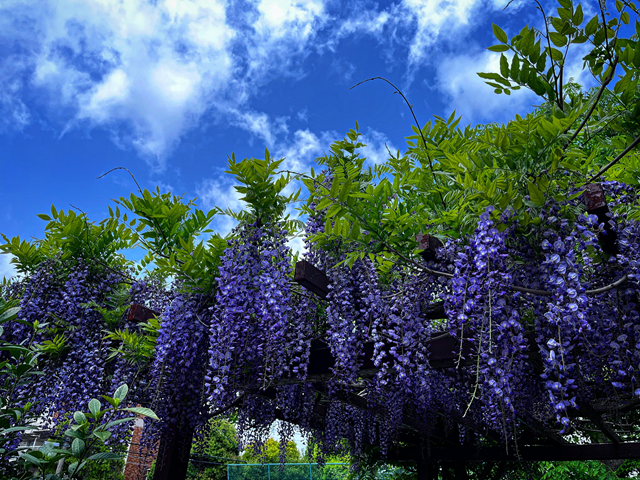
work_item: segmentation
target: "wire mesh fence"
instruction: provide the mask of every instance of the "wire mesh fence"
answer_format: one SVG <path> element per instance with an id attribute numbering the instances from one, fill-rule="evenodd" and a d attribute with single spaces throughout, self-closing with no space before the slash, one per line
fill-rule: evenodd
<path id="1" fill-rule="evenodd" d="M 273 464 L 227 464 L 227 480 L 345 480 L 349 473 L 349 465 L 345 463 L 328 463 L 321 467 L 316 463 L 288 463 L 282 464 L 277 463 Z"/>

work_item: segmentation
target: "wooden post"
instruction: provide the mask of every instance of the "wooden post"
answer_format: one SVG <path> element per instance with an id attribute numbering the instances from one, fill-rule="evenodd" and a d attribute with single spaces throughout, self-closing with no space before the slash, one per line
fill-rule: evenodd
<path id="1" fill-rule="evenodd" d="M 193 429 L 188 427 L 166 435 L 161 441 L 160 444 L 153 480 L 185 480 L 190 456 L 193 434 Z"/>
<path id="2" fill-rule="evenodd" d="M 610 211 L 606 199 L 602 184 L 598 183 L 585 185 L 584 200 L 586 209 L 589 214 L 595 214 L 598 218 L 598 222 L 604 223 L 605 233 L 598 236 L 603 251 L 613 255 L 618 254 L 617 237 L 617 233 L 609 223 L 611 219 L 609 215 Z"/>

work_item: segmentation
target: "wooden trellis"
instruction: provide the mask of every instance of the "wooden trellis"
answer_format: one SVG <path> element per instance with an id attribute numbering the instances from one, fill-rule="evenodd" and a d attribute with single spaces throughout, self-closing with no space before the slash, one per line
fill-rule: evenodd
<path id="1" fill-rule="evenodd" d="M 490 464 L 498 462 L 521 461 L 617 460 L 640 458 L 640 442 L 624 442 L 607 417 L 632 413 L 640 408 L 640 400 L 631 399 L 623 403 L 611 404 L 607 398 L 597 404 L 587 404 L 569 412 L 574 422 L 588 424 L 601 434 L 608 443 L 571 444 L 541 422 L 529 420 L 520 422 L 525 429 L 517 452 L 508 452 L 504 447 L 473 447 L 461 445 L 442 429 L 435 428 L 430 431 L 428 436 L 444 444 L 443 446 L 424 445 L 424 437 L 407 435 L 407 431 L 415 430 L 416 421 L 404 415 L 400 441 L 407 446 L 399 450 L 391 450 L 387 459 L 399 461 L 417 461 L 419 478 L 437 478 L 437 469 L 431 468 L 439 462 L 482 462 Z M 452 368 L 462 358 L 461 366 L 472 364 L 474 354 L 472 342 L 468 340 L 461 342 L 448 334 L 443 334 L 429 340 L 429 364 L 432 369 Z M 328 279 L 322 272 L 304 260 L 296 265 L 295 282 L 324 299 L 328 290 Z M 320 341 L 312 347 L 309 368 L 310 382 L 319 382 L 330 377 L 333 361 L 327 345 Z M 501 440 L 498 434 L 458 414 L 449 413 L 447 417 L 455 422 L 480 434 L 488 440 Z M 370 377 L 378 371 L 373 362 L 373 341 L 364 344 L 362 367 L 358 374 L 362 377 Z M 530 348 L 524 353 L 536 371 L 542 372 L 541 355 L 533 333 L 526 336 Z M 444 305 L 440 302 L 422 308 L 427 319 L 445 319 Z M 367 400 L 352 393 L 339 400 L 359 408 L 367 408 Z M 598 206 L 602 210 L 594 213 L 602 214 L 605 209 Z M 616 246 L 606 245 L 612 249 Z"/>
<path id="2" fill-rule="evenodd" d="M 459 444 L 456 432 L 446 428 L 444 412 L 434 412 L 441 420 L 432 427 L 426 436 L 422 434 L 417 421 L 408 415 L 403 415 L 399 436 L 403 448 L 389 449 L 388 460 L 417 462 L 419 479 L 437 478 L 439 465 L 455 465 L 456 477 L 464 478 L 462 462 L 485 462 L 488 476 L 493 464 L 516 461 L 595 460 L 616 460 L 640 458 L 640 442 L 625 442 L 611 419 L 629 417 L 640 407 L 640 401 L 632 399 L 622 403 L 611 403 L 609 399 L 601 399 L 591 404 L 569 412 L 575 424 L 584 431 L 601 434 L 602 443 L 582 444 L 570 444 L 555 431 L 540 421 L 518 419 L 523 429 L 516 454 L 513 448 L 508 451 L 502 447 L 476 447 Z M 161 441 L 154 480 L 180 480 L 185 477 L 189 458 L 192 431 L 180 431 Z M 444 332 L 428 341 L 430 369 L 443 369 L 475 363 L 473 342 L 466 340 L 461 341 Z M 325 383 L 333 376 L 332 369 L 335 363 L 328 344 L 319 339 L 312 341 L 306 383 L 311 384 L 320 397 L 326 398 Z M 305 260 L 296 263 L 294 281 L 323 300 L 329 293 L 329 281 L 325 274 Z M 446 419 L 461 425 L 494 444 L 500 444 L 501 438 L 498 433 L 458 412 L 447 412 Z M 358 375 L 363 378 L 372 378 L 379 370 L 373 362 L 374 342 L 365 342 L 363 350 L 361 365 Z M 542 372 L 541 355 L 533 335 L 528 335 L 529 350 L 524 352 L 536 371 Z M 369 408 L 366 397 L 344 393 L 337 400 L 361 409 Z M 426 319 L 442 319 L 446 317 L 442 302 L 422 307 Z M 156 313 L 138 305 L 133 305 L 128 315 L 131 320 L 145 321 Z M 326 403 L 320 402 L 314 406 L 314 414 L 324 418 L 327 408 Z M 301 383 L 296 377 L 277 381 L 273 386 Z M 275 398 L 275 388 L 271 387 L 259 393 L 268 398 Z"/>

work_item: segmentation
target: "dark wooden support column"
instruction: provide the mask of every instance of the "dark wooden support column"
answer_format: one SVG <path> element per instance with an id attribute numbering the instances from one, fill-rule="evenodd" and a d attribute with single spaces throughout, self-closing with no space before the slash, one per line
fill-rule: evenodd
<path id="1" fill-rule="evenodd" d="M 190 428 L 184 428 L 165 433 L 165 435 L 160 441 L 153 480 L 185 480 L 187 472 L 194 430 Z M 132 304 L 127 313 L 127 320 L 139 323 L 146 322 L 160 314 L 140 304 Z"/>
<path id="2" fill-rule="evenodd" d="M 187 472 L 193 436 L 193 431 L 190 427 L 185 429 L 181 429 L 172 434 L 167 434 L 160 442 L 159 450 L 153 480 L 185 480 Z"/>
<path id="3" fill-rule="evenodd" d="M 599 241 L 603 251 L 613 255 L 618 254 L 617 233 L 609 223 L 611 219 L 609 215 L 610 211 L 607 203 L 602 184 L 598 183 L 585 185 L 584 200 L 586 209 L 589 214 L 594 214 L 598 217 L 598 221 L 604 224 L 605 233 L 598 236 Z"/>
<path id="4" fill-rule="evenodd" d="M 423 250 L 419 253 L 425 261 L 432 261 L 436 260 L 437 250 L 443 246 L 443 242 L 436 237 L 425 233 L 416 235 L 415 240 L 419 243 L 418 248 Z"/>
<path id="5" fill-rule="evenodd" d="M 431 461 L 424 459 L 418 459 L 417 462 L 417 480 L 438 480 L 439 467 L 437 462 Z"/>

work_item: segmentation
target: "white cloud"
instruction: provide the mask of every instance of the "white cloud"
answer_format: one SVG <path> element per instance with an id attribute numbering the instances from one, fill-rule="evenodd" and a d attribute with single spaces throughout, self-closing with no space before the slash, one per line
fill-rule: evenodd
<path id="1" fill-rule="evenodd" d="M 0 278 L 11 278 L 15 276 L 16 272 L 15 266 L 11 262 L 13 256 L 8 254 L 0 254 Z"/>
<path id="2" fill-rule="evenodd" d="M 17 97 L 16 92 L 19 88 L 17 82 L 11 82 L 3 83 L 3 88 L 0 92 L 0 112 L 4 112 L 4 115 L 0 116 L 0 132 L 22 131 L 30 122 L 30 114 L 29 110 L 23 102 Z"/>
<path id="3" fill-rule="evenodd" d="M 209 106 L 212 97 L 228 82 L 234 68 L 229 48 L 236 32 L 227 25 L 224 2 L 200 0 L 189 1 L 163 0 L 153 3 L 142 0 L 119 1 L 115 0 L 58 0 L 48 3 L 33 5 L 32 12 L 21 12 L 34 25 L 35 39 L 31 41 L 33 55 L 26 59 L 31 62 L 31 83 L 47 93 L 51 106 L 59 105 L 72 111 L 66 129 L 82 126 L 101 126 L 114 130 L 113 135 L 124 144 L 133 145 L 153 166 L 162 168 L 167 153 L 178 143 L 181 136 Z"/>
<path id="4" fill-rule="evenodd" d="M 256 112 L 252 110 L 241 111 L 239 110 L 232 110 L 229 114 L 233 116 L 232 124 L 246 130 L 257 137 L 263 140 L 267 148 L 272 148 L 276 141 L 277 136 L 284 133 L 286 134 L 288 130 L 286 117 L 279 117 L 272 119 L 265 112 Z"/>
<path id="5" fill-rule="evenodd" d="M 218 207 L 224 210 L 229 209 L 235 212 L 241 211 L 247 205 L 240 199 L 242 195 L 236 190 L 231 176 L 227 175 L 223 175 L 215 179 L 211 178 L 204 179 L 202 183 L 197 186 L 196 191 L 199 207 L 206 211 Z M 230 232 L 237 223 L 233 218 L 225 215 L 217 215 L 212 223 L 212 228 L 217 232 L 224 236 Z"/>
<path id="6" fill-rule="evenodd" d="M 279 159 L 284 156 L 285 160 L 282 165 L 282 169 L 302 173 L 308 172 L 317 157 L 322 155 L 324 150 L 328 148 L 331 141 L 337 139 L 335 132 L 322 132 L 319 137 L 308 129 L 300 129 L 295 132 L 291 141 L 281 143 L 274 151 Z"/>
<path id="7" fill-rule="evenodd" d="M 394 155 L 396 155 L 398 149 L 389 141 L 384 133 L 371 129 L 370 129 L 360 137 L 359 141 L 365 144 L 366 146 L 359 149 L 360 154 L 367 159 L 368 162 L 375 164 L 380 164 L 385 162 L 390 158 L 389 151 Z"/>
<path id="8" fill-rule="evenodd" d="M 494 94 L 492 88 L 485 83 L 475 72 L 499 72 L 500 55 L 492 52 L 485 51 L 475 55 L 470 54 L 451 57 L 442 60 L 438 69 L 436 81 L 437 89 L 444 93 L 449 101 L 447 111 L 451 111 L 455 109 L 458 115 L 462 115 L 463 124 L 499 119 L 507 121 L 510 117 L 501 118 L 503 112 L 525 111 L 530 109 L 532 104 L 539 103 L 539 97 L 528 90 L 524 89 L 512 92 L 510 96 Z"/>
<path id="9" fill-rule="evenodd" d="M 296 113 L 296 117 L 297 117 L 299 121 L 304 122 L 308 122 L 308 108 L 307 110 L 306 108 L 301 110 Z"/>
<path id="10" fill-rule="evenodd" d="M 451 35 L 453 29 L 462 27 L 468 24 L 473 15 L 475 10 L 481 2 L 477 0 L 454 0 L 450 1 L 434 0 L 404 0 L 402 4 L 406 16 L 417 24 L 415 35 L 409 49 L 409 64 L 420 63 L 429 53 L 429 49 L 436 41 L 442 29 L 446 28 L 446 35 Z"/>
<path id="11" fill-rule="evenodd" d="M 287 36 L 305 40 L 312 34 L 316 23 L 322 20 L 325 15 L 323 2 L 316 0 L 304 0 L 297 2 L 289 0 L 259 0 L 257 4 L 259 15 L 253 26 L 260 36 L 276 40 Z"/>
<path id="12" fill-rule="evenodd" d="M 285 73 L 296 55 L 303 57 L 308 54 L 307 46 L 326 17 L 322 0 L 295 2 L 276 0 L 260 0 L 232 22 L 227 17 L 227 2 L 223 0 L 160 0 L 153 2 L 142 0 L 61 0 L 40 3 L 27 1 L 4 3 L 0 10 L 1 39 L 23 42 L 31 48 L 22 52 L 20 60 L 24 65 L 19 71 L 2 76 L 4 89 L 0 102 L 5 118 L 10 111 L 12 123 L 21 129 L 29 120 L 29 113 L 17 93 L 25 79 L 46 95 L 47 105 L 63 119 L 63 133 L 71 129 L 97 126 L 109 129 L 115 142 L 121 146 L 133 146 L 152 166 L 163 169 L 166 158 L 186 131 L 195 125 L 205 111 L 211 111 L 220 118 L 230 116 L 233 123 L 249 131 L 270 145 L 276 144 L 274 135 L 286 132 L 286 122 L 281 119 L 270 120 L 266 115 L 246 107 L 246 102 L 271 72 Z M 28 33 L 16 26 L 19 22 L 32 28 Z M 245 57 L 235 52 L 244 49 Z"/>
<path id="13" fill-rule="evenodd" d="M 489 26 L 488 19 L 490 14 L 505 7 L 509 0 L 402 0 L 389 6 L 383 10 L 371 9 L 367 0 L 358 0 L 354 6 L 354 15 L 342 20 L 337 28 L 333 39 L 329 40 L 328 46 L 335 50 L 337 42 L 343 37 L 365 34 L 375 37 L 382 48 L 381 52 L 389 63 L 398 63 L 400 58 L 407 63 L 408 71 L 406 80 L 411 83 L 417 69 L 426 64 L 438 64 L 443 50 L 450 49 L 456 50 L 474 41 L 469 36 L 482 22 Z M 507 12 L 514 15 L 525 3 L 521 0 L 512 2 Z M 406 57 L 400 56 L 396 50 L 398 46 L 406 48 Z"/>
<path id="14" fill-rule="evenodd" d="M 223 121 L 248 131 L 271 149 L 281 147 L 288 132 L 287 117 L 274 117 L 251 108 L 250 102 L 261 86 L 275 76 L 300 78 L 308 74 L 300 65 L 311 52 L 331 48 L 340 38 L 364 33 L 374 36 L 386 49 L 399 45 L 406 47 L 409 66 L 418 66 L 427 61 L 427 54 L 436 42 L 465 39 L 458 32 L 466 32 L 483 16 L 478 13 L 495 8 L 504 0 L 402 0 L 382 9 L 358 3 L 342 19 L 330 12 L 328 0 L 256 0 L 239 6 L 226 0 L 52 0 L 6 0 L 0 7 L 0 40 L 25 45 L 11 62 L 13 70 L 0 70 L 0 79 L 6 87 L 0 95 L 0 109 L 9 123 L 19 130 L 31 121 L 28 109 L 20 98 L 25 86 L 35 87 L 36 97 L 45 102 L 51 117 L 60 121 L 62 133 L 79 128 L 106 128 L 117 145 L 124 148 L 133 147 L 158 171 L 165 167 L 166 159 L 186 132 L 200 122 L 205 112 L 215 121 Z M 335 64 L 348 80 L 355 67 L 344 59 L 335 58 Z M 304 122 L 306 112 L 297 115 Z"/>
<path id="15" fill-rule="evenodd" d="M 376 36 L 381 34 L 392 17 L 388 11 L 383 11 L 381 12 L 369 10 L 365 10 L 360 12 L 357 17 L 347 18 L 339 27 L 337 33 L 339 37 L 349 36 L 358 33 L 365 33 Z"/>
<path id="16" fill-rule="evenodd" d="M 208 210 L 217 206 L 223 209 L 230 209 L 234 211 L 239 211 L 246 205 L 240 199 L 242 195 L 236 190 L 230 176 L 224 175 L 215 179 L 209 178 L 204 180 L 196 189 L 196 193 L 200 201 L 199 203 L 201 208 Z"/>

